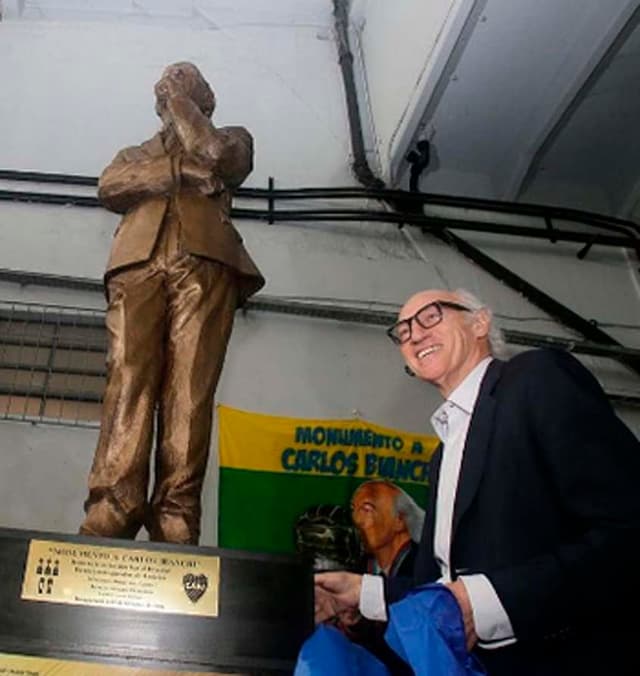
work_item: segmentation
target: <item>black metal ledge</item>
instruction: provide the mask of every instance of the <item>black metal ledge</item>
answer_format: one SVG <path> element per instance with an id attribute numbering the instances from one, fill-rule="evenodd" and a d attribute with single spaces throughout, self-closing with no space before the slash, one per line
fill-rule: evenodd
<path id="1" fill-rule="evenodd" d="M 396 320 L 396 313 L 392 311 L 365 309 L 361 307 L 303 301 L 263 294 L 258 294 L 247 301 L 241 312 L 253 311 L 384 327 L 388 326 Z M 104 310 L 89 308 L 81 308 L 8 301 L 0 309 L 0 330 L 2 322 L 35 323 L 52 326 L 100 329 L 104 326 Z M 622 346 L 507 329 L 502 330 L 507 344 L 530 347 L 548 347 L 565 350 L 580 355 L 636 362 L 640 361 L 640 349 Z M 102 293 L 102 282 L 95 280 L 0 269 L 0 281 L 45 287 L 72 288 Z M 91 341 L 79 337 L 77 341 L 52 335 L 35 337 L 6 335 L 2 340 L 2 344 L 23 347 L 53 348 L 55 342 L 56 350 L 79 349 L 86 353 L 105 353 L 106 343 L 99 339 Z M 58 372 L 81 376 L 104 376 L 103 369 L 59 369 L 7 362 L 0 363 L 0 368 L 52 373 Z M 612 403 L 624 406 L 640 407 L 640 397 L 630 394 L 607 391 L 607 395 Z M 49 398 L 97 403 L 100 399 L 90 393 L 47 393 Z M 37 396 L 37 389 L 11 389 L 0 391 L 0 395 Z"/>
<path id="2" fill-rule="evenodd" d="M 386 222 L 402 228 L 407 222 L 439 238 L 473 261 L 494 277 L 520 293 L 531 302 L 585 338 L 585 344 L 613 350 L 610 355 L 640 375 L 640 359 L 596 325 L 580 316 L 455 234 L 455 230 L 530 238 L 555 244 L 561 241 L 582 244 L 576 255 L 582 261 L 594 245 L 632 249 L 640 259 L 640 226 L 632 222 L 577 210 L 555 207 L 382 189 L 374 182 L 373 187 L 309 188 L 290 190 L 275 189 L 271 178 L 268 189 L 240 188 L 236 193 L 239 198 L 265 200 L 267 209 L 236 208 L 231 212 L 235 219 L 253 219 L 271 224 L 277 222 Z M 7 200 L 87 207 L 100 207 L 96 195 L 76 195 L 48 192 L 0 190 L 0 200 Z M 387 205 L 393 205 L 393 209 L 328 208 L 274 209 L 277 200 L 345 199 L 376 200 Z M 0 180 L 10 181 L 95 187 L 98 179 L 86 176 L 0 170 Z M 525 216 L 539 220 L 539 226 L 489 222 L 492 214 L 511 214 L 518 217 Z M 455 215 L 424 216 L 423 209 L 426 205 L 456 209 Z M 460 210 L 483 212 L 484 220 L 460 218 Z M 89 280 L 73 281 L 73 288 L 95 288 L 96 282 Z M 568 229 L 563 226 L 568 222 L 581 227 Z M 331 308 L 334 317 L 338 309 Z"/>
<path id="3" fill-rule="evenodd" d="M 579 210 L 548 206 L 394 190 L 350 187 L 285 189 L 265 188 L 241 188 L 236 191 L 237 198 L 267 201 L 267 209 L 233 208 L 232 213 L 233 218 L 263 221 L 269 223 L 290 222 L 383 222 L 402 227 L 408 222 L 426 232 L 441 233 L 446 229 L 538 239 L 552 243 L 571 242 L 584 245 L 577 254 L 582 259 L 593 245 L 634 249 L 640 257 L 640 227 L 633 222 Z M 4 190 L 0 191 L 0 201 L 8 201 L 94 208 L 101 206 L 97 196 L 28 190 Z M 97 187 L 97 177 L 51 173 L 0 170 L 0 180 L 20 182 Z M 337 200 L 374 200 L 394 204 L 405 209 L 394 211 L 382 209 L 326 208 L 275 209 L 275 203 L 293 200 L 311 201 L 328 199 Z M 463 218 L 443 215 L 431 216 L 418 213 L 425 206 L 438 207 L 495 214 L 534 218 L 540 221 L 540 226 L 489 222 L 475 218 Z M 559 226 L 557 222 L 577 224 L 588 229 L 575 229 Z"/>

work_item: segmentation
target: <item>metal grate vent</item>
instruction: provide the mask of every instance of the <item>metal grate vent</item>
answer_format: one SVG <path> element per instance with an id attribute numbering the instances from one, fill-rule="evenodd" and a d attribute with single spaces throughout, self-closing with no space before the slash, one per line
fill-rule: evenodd
<path id="1" fill-rule="evenodd" d="M 71 308 L 59 306 L 0 301 L 0 419 L 40 421 L 70 425 L 98 426 L 100 417 L 101 399 L 105 383 L 106 332 L 104 326 L 104 312 L 97 310 Z"/>

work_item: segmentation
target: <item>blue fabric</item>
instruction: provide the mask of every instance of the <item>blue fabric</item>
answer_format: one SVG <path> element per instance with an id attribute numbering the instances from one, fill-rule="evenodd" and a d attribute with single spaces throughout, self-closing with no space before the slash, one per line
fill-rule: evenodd
<path id="1" fill-rule="evenodd" d="M 415 676 L 486 676 L 486 672 L 475 657 L 467 652 L 461 612 L 453 594 L 444 586 L 439 584 L 431 584 L 415 588 L 403 599 L 390 606 L 390 619 L 385 636 L 387 642 L 413 669 Z M 389 669 L 364 648 L 352 642 L 333 626 L 320 625 L 303 645 L 298 658 L 293 676 L 390 676 Z"/>
<path id="2" fill-rule="evenodd" d="M 467 651 L 463 623 L 459 606 L 454 596 L 445 586 L 438 584 L 431 584 L 415 588 L 403 599 L 390 606 L 390 620 L 385 636 L 386 641 L 403 659 L 409 663 L 417 676 L 484 676 L 486 673 L 476 658 Z"/>
<path id="3" fill-rule="evenodd" d="M 311 636 L 305 641 L 299 654 L 293 676 L 390 676 L 388 669 L 370 653 L 360 646 L 353 643 L 334 627 L 323 625 L 319 625 Z"/>

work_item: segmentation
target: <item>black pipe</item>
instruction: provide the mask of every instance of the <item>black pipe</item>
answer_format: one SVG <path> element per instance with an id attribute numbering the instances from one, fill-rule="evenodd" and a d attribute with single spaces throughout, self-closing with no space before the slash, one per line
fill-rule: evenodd
<path id="1" fill-rule="evenodd" d="M 4 281 L 21 285 L 39 285 L 57 288 L 61 288 L 102 293 L 104 289 L 103 281 L 94 279 L 59 275 L 37 272 L 30 272 L 0 268 L 0 281 Z M 3 318 L 3 311 L 0 307 L 0 318 Z M 21 303 L 22 306 L 26 306 L 26 303 Z"/>
<path id="2" fill-rule="evenodd" d="M 355 177 L 364 185 L 370 188 L 381 189 L 385 188 L 384 182 L 373 174 L 366 157 L 359 105 L 356 90 L 353 66 L 353 55 L 350 49 L 348 31 L 348 2 L 344 0 L 334 0 L 335 31 L 338 50 L 338 56 L 343 78 L 352 148 L 354 157 L 352 167 Z"/>
<path id="3" fill-rule="evenodd" d="M 467 231 L 533 238 L 555 242 L 560 241 L 575 242 L 591 246 L 596 245 L 628 248 L 640 252 L 640 239 L 628 233 L 624 236 L 594 234 L 584 231 L 553 229 L 530 226 L 519 226 L 466 219 L 429 216 L 415 212 L 409 204 L 404 202 L 404 211 L 382 211 L 350 209 L 320 209 L 272 210 L 273 197 L 269 197 L 269 209 L 264 210 L 241 208 L 233 208 L 230 215 L 237 219 L 248 219 L 265 221 L 270 224 L 277 222 L 310 222 L 315 221 L 356 222 L 369 221 L 393 223 L 401 225 L 407 222 L 407 213 L 411 213 L 413 225 L 436 234 L 447 228 Z M 0 190 L 0 200 L 57 205 L 96 208 L 101 206 L 97 198 L 90 196 L 51 193 L 11 191 Z M 584 246 L 577 255 L 583 259 L 586 251 Z M 611 230 L 618 231 L 617 226 L 612 226 Z M 394 204 L 398 205 L 401 200 L 395 200 Z M 420 213 L 423 207 L 418 206 Z"/>
<path id="4" fill-rule="evenodd" d="M 0 170 L 0 180 L 24 181 L 28 182 L 49 183 L 55 183 L 72 185 L 97 186 L 99 178 L 80 175 L 57 173 L 48 173 L 28 171 L 4 170 Z"/>
<path id="5" fill-rule="evenodd" d="M 97 207 L 101 206 L 97 197 L 89 196 L 29 191 L 20 191 L 0 190 L 0 201 L 10 201 L 26 203 L 35 203 L 59 205 L 68 205 L 86 207 Z"/>
<path id="6" fill-rule="evenodd" d="M 433 232 L 434 236 L 456 249 L 494 277 L 520 293 L 529 301 L 561 322 L 595 342 L 610 345 L 620 345 L 620 343 L 566 306 L 560 303 L 537 288 L 446 228 L 442 228 Z M 349 110 L 349 122 L 355 121 L 357 126 L 351 135 L 361 138 L 362 134 L 359 119 L 359 112 L 353 74 L 353 58 L 344 58 L 344 53 L 350 54 L 347 29 L 348 19 L 348 5 L 346 0 L 334 0 L 336 23 L 336 31 L 339 36 L 338 44 L 341 66 L 344 78 L 344 86 L 347 93 L 347 106 Z M 368 174 L 373 175 L 368 165 L 364 149 L 364 144 L 359 141 L 351 147 L 359 165 L 367 164 Z M 619 361 L 640 375 L 640 360 L 634 357 L 618 356 Z M 412 224 L 414 220 L 410 211 L 406 215 L 406 222 Z M 413 186 L 416 195 L 419 175 L 414 177 Z M 555 229 L 553 235 L 557 236 Z"/>
<path id="7" fill-rule="evenodd" d="M 458 251 L 488 272 L 495 278 L 504 283 L 527 298 L 532 303 L 545 311 L 565 325 L 577 331 L 590 340 L 598 344 L 622 347 L 622 344 L 594 325 L 591 321 L 587 320 L 539 289 L 453 233 L 449 232 L 442 236 L 449 244 L 454 246 Z M 616 359 L 640 375 L 640 359 L 636 356 L 630 357 L 622 354 L 616 355 Z"/>
<path id="8" fill-rule="evenodd" d="M 401 202 L 405 204 L 426 205 L 485 211 L 542 218 L 550 227 L 553 220 L 573 221 L 583 225 L 599 227 L 625 233 L 631 231 L 640 235 L 640 225 L 630 221 L 601 214 L 574 209 L 528 203 L 512 202 L 430 193 L 424 193 L 381 188 L 339 187 L 301 188 L 293 189 L 251 188 L 241 187 L 235 191 L 236 197 L 270 200 L 327 199 L 337 198 L 348 199 L 374 199 L 390 203 Z M 44 183 L 57 183 L 73 185 L 96 186 L 97 178 L 86 176 L 36 172 L 23 172 L 11 170 L 0 170 L 0 179 Z M 39 195 L 54 195 L 50 198 L 57 203 L 69 202 L 81 196 L 73 195 L 65 196 L 49 193 L 1 190 L 0 199 L 26 201 L 38 201 Z M 415 168 L 414 184 L 417 186 L 419 164 Z M 97 200 L 90 205 L 100 206 Z"/>

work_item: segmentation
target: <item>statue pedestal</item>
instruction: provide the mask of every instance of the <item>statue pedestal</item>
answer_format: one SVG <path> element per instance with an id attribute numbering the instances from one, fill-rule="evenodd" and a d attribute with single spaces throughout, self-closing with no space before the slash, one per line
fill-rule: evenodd
<path id="1" fill-rule="evenodd" d="M 4 665 L 16 670 L 10 673 L 47 673 L 58 663 L 64 663 L 63 674 L 165 674 L 172 671 L 195 673 L 291 674 L 301 644 L 313 630 L 313 588 L 311 567 L 295 557 L 261 555 L 210 548 L 96 538 L 0 528 L 0 674 Z"/>

